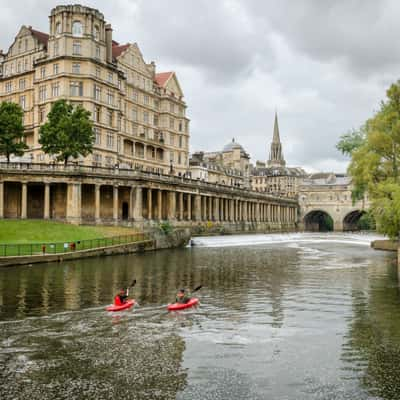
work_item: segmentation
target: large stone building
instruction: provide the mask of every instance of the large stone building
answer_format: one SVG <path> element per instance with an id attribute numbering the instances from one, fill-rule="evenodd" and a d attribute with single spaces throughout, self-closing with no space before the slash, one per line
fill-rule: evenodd
<path id="1" fill-rule="evenodd" d="M 193 154 L 189 162 L 189 170 L 190 176 L 194 179 L 198 179 L 213 183 L 246 188 L 250 188 L 250 156 L 239 143 L 233 139 L 221 151 L 213 152 L 197 152 Z"/>
<path id="2" fill-rule="evenodd" d="M 30 161 L 39 162 L 53 161 L 42 152 L 39 142 L 39 128 L 44 122 L 53 102 L 63 98 L 75 104 L 81 104 L 92 113 L 96 138 L 93 154 L 80 162 L 88 165 L 105 166 L 118 166 L 156 172 L 181 174 L 188 170 L 189 120 L 186 116 L 186 104 L 183 99 L 183 93 L 175 73 L 171 72 L 156 73 L 155 62 L 146 63 L 137 43 L 120 44 L 112 40 L 112 29 L 98 10 L 78 5 L 56 6 L 49 16 L 49 34 L 38 31 L 29 26 L 22 26 L 7 52 L 0 54 L 0 101 L 12 101 L 20 104 L 25 111 L 24 122 L 26 133 L 26 142 L 29 147 L 27 154 Z"/>
<path id="3" fill-rule="evenodd" d="M 252 171 L 251 186 L 254 191 L 265 192 L 290 197 L 296 197 L 298 193 L 298 189 L 299 185 L 306 174 L 303 169 L 296 167 L 286 167 L 286 162 L 283 155 L 282 144 L 281 145 L 279 130 L 277 114 L 275 114 L 273 137 L 271 145 L 269 159 L 267 163 L 257 162 L 255 167 Z"/>

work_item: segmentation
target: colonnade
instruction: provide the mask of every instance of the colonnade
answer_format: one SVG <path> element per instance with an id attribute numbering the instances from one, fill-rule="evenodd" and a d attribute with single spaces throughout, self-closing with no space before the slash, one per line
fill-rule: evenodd
<path id="1" fill-rule="evenodd" d="M 280 224 L 294 223 L 297 219 L 297 203 L 277 199 L 273 199 L 249 192 L 231 193 L 204 191 L 169 185 L 162 186 L 144 182 L 103 182 L 99 180 L 75 181 L 59 181 L 55 179 L 43 181 L 0 181 L 0 218 L 29 218 L 62 219 L 77 223 L 91 221 L 95 223 L 129 221 L 177 221 L 200 222 L 212 221 L 217 222 L 264 222 Z"/>

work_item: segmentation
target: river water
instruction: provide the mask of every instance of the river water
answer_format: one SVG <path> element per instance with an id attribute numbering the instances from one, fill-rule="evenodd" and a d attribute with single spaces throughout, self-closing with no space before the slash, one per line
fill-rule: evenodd
<path id="1" fill-rule="evenodd" d="M 194 246 L 183 249 L 4 269 L 0 269 L 0 399 L 224 399 L 400 399 L 400 296 L 395 254 L 374 251 L 369 248 L 370 236 L 337 234 L 233 235 L 194 239 Z M 195 287 L 201 284 L 202 288 L 197 294 L 201 302 L 200 307 L 177 313 L 167 313 L 166 306 L 179 287 Z M 119 287 L 131 282 L 134 277 L 138 282 L 131 294 L 140 304 L 133 309 L 111 315 L 104 310 Z"/>

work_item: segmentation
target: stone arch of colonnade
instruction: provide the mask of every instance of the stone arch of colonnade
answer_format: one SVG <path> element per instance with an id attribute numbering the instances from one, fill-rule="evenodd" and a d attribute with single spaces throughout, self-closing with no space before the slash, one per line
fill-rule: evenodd
<path id="1" fill-rule="evenodd" d="M 112 181 L 87 180 L 83 182 L 40 180 L 32 181 L 20 181 L 14 180 L 0 181 L 0 218 L 37 218 L 65 220 L 77 223 L 83 222 L 92 223 L 123 223 L 124 221 L 163 220 L 195 222 L 230 222 L 234 223 L 247 222 L 255 223 L 262 222 L 267 223 L 274 227 L 294 226 L 297 220 L 297 205 L 293 203 L 280 203 L 277 199 L 273 202 L 250 196 L 245 197 L 227 193 L 201 193 L 192 189 L 164 187 L 152 185 L 142 185 L 116 184 Z"/>
<path id="2" fill-rule="evenodd" d="M 316 232 L 320 232 L 333 231 L 335 228 L 333 219 L 329 212 L 325 210 L 321 209 L 317 209 L 309 211 L 304 217 L 303 222 L 305 231 Z"/>

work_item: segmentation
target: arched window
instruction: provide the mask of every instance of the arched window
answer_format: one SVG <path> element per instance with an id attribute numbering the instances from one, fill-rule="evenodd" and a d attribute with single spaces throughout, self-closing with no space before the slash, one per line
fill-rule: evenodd
<path id="1" fill-rule="evenodd" d="M 98 26 L 96 26 L 98 25 L 94 26 L 94 30 L 93 35 L 94 33 L 94 39 L 98 41 L 99 39 L 100 41 L 100 31 Z"/>
<path id="2" fill-rule="evenodd" d="M 81 22 L 79 21 L 74 21 L 72 25 L 72 32 L 73 36 L 81 37 L 83 34 L 83 27 Z"/>
<path id="3" fill-rule="evenodd" d="M 57 21 L 55 31 L 56 35 L 62 34 L 61 33 L 61 24 L 62 23 L 58 22 Z"/>

